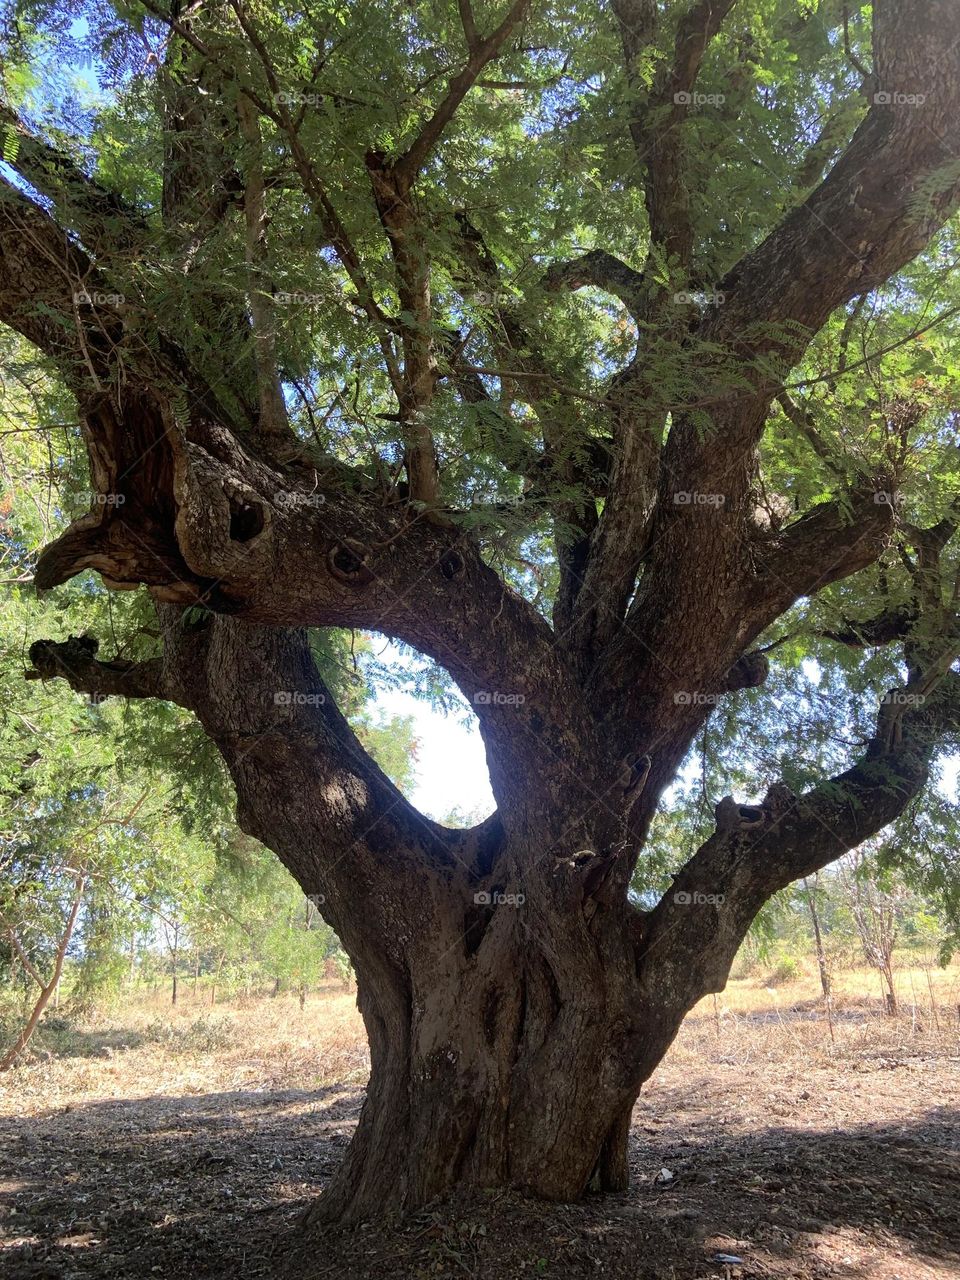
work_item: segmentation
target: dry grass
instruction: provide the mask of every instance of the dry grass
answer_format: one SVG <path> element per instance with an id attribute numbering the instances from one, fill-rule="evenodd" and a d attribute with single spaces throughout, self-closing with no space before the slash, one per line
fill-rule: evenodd
<path id="1" fill-rule="evenodd" d="M 33 1109 L 72 1099 L 91 1100 L 159 1095 L 192 1095 L 214 1090 L 314 1088 L 335 1083 L 353 1087 L 366 1081 L 370 1059 L 354 993 L 333 982 L 309 997 L 302 1011 L 296 997 L 258 998 L 221 1003 L 211 1009 L 207 995 L 183 992 L 174 1008 L 164 995 L 143 996 L 117 1010 L 102 1012 L 75 1025 L 53 1015 L 30 1060 L 0 1078 L 0 1112 Z"/>
<path id="2" fill-rule="evenodd" d="M 365 1081 L 370 1061 L 354 993 L 333 982 L 309 997 L 302 1011 L 295 996 L 263 997 L 220 1003 L 211 1009 L 208 995 L 183 989 L 176 1007 L 170 1006 L 168 993 L 156 992 L 74 1025 L 62 1012 L 51 1016 L 30 1060 L 0 1078 L 0 1112 L 31 1110 L 73 1100 L 200 1094 L 213 1090 L 317 1088 L 336 1084 L 352 1088 Z M 960 967 L 900 966 L 897 975 L 901 1013 L 896 1019 L 885 1016 L 877 975 L 866 969 L 847 970 L 834 978 L 832 1033 L 814 972 L 772 988 L 764 975 L 732 980 L 721 996 L 705 998 L 689 1016 L 657 1077 L 669 1077 L 674 1069 L 748 1067 L 788 1063 L 796 1067 L 832 1066 L 849 1069 L 862 1060 L 954 1057 L 958 1054 Z"/>
<path id="3" fill-rule="evenodd" d="M 886 1017 L 875 974 L 856 969 L 837 975 L 832 1037 L 813 972 L 772 988 L 766 975 L 738 979 L 696 1008 L 636 1105 L 631 1140 L 631 1191 L 560 1209 L 505 1199 L 455 1205 L 364 1232 L 336 1232 L 302 1247 L 294 1224 L 336 1168 L 356 1121 L 369 1059 L 354 994 L 331 982 L 300 1008 L 295 996 L 237 1000 L 210 1008 L 208 996 L 183 989 L 176 1009 L 161 991 L 80 1023 L 54 1012 L 30 1061 L 0 1077 L 0 1272 L 22 1280 L 122 1280 L 156 1273 L 174 1280 L 337 1276 L 341 1280 L 476 1275 L 505 1280 L 527 1273 L 590 1280 L 600 1272 L 618 1280 L 715 1275 L 717 1252 L 747 1257 L 743 1280 L 945 1280 L 960 1274 L 960 1240 L 956 1220 L 960 967 L 933 971 L 899 968 L 900 1017 Z M 280 1238 L 289 1242 L 291 1266 L 272 1260 Z M 449 1259 L 475 1256 L 477 1269 L 465 1271 Z"/>
<path id="4" fill-rule="evenodd" d="M 907 964 L 898 966 L 895 977 L 900 1012 L 896 1018 L 887 1016 L 878 976 L 873 970 L 858 967 L 835 974 L 829 1018 L 815 972 L 804 973 L 795 981 L 771 987 L 764 975 L 730 981 L 721 996 L 704 998 L 688 1017 L 665 1063 L 744 1065 L 791 1061 L 797 1065 L 854 1065 L 863 1059 L 956 1057 L 960 1043 L 960 967 Z"/>

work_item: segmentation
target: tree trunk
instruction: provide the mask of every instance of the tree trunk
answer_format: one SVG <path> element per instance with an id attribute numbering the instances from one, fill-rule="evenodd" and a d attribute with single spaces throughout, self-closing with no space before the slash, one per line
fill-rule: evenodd
<path id="1" fill-rule="evenodd" d="M 620 1191 L 628 1184 L 627 1141 L 632 1108 L 640 1087 L 668 1046 L 687 1006 L 679 1002 L 650 1016 L 637 974 L 628 914 L 600 909 L 588 924 L 582 915 L 562 918 L 549 900 L 549 877 L 538 885 L 525 880 L 526 893 L 463 895 L 462 887 L 433 880 L 428 894 L 389 894 L 405 949 L 399 964 L 384 955 L 382 937 L 360 937 L 361 919 L 340 919 L 340 930 L 357 972 L 358 1001 L 370 1042 L 371 1074 L 357 1132 L 341 1167 L 308 1220 L 359 1220 L 394 1209 L 420 1205 L 455 1188 L 515 1186 L 552 1201 L 576 1200 L 589 1188 Z"/>
<path id="2" fill-rule="evenodd" d="M 214 975 L 211 990 L 211 1006 L 215 1005 L 218 987 L 225 956 L 222 953 L 219 958 L 216 971 Z"/>
<path id="3" fill-rule="evenodd" d="M 178 922 L 173 928 L 173 942 L 170 948 L 171 964 L 171 975 L 172 979 L 171 990 L 171 1005 L 176 1006 L 178 998 L 178 978 L 179 940 L 180 926 Z"/>
<path id="4" fill-rule="evenodd" d="M 816 955 L 823 996 L 829 1002 L 831 994 L 831 984 L 828 966 L 823 941 L 818 909 L 814 892 L 810 887 L 808 880 L 804 878 L 803 885 L 811 918 L 815 942 Z M 818 879 L 814 877 L 815 887 Z"/>
<path id="5" fill-rule="evenodd" d="M 75 882 L 74 893 L 64 930 L 59 941 L 55 959 L 53 973 L 48 984 L 44 982 L 28 958 L 13 930 L 9 930 L 9 937 L 27 972 L 40 986 L 39 995 L 28 1019 L 11 1047 L 0 1061 L 0 1072 L 11 1068 L 29 1042 L 53 993 L 58 990 L 67 949 L 72 936 L 81 905 L 87 877 L 81 872 Z"/>
<path id="6" fill-rule="evenodd" d="M 383 981 L 375 991 L 361 989 L 360 1001 L 370 1037 L 371 1075 L 358 1130 L 341 1168 L 310 1216 L 315 1220 L 362 1219 L 395 1208 L 417 1206 L 455 1188 L 517 1186 L 551 1200 L 575 1200 L 592 1184 L 601 1190 L 624 1189 L 627 1179 L 626 1138 L 639 1080 L 610 1078 L 619 1019 L 559 1010 L 552 987 L 527 974 L 511 992 L 494 990 L 486 976 L 474 974 L 435 990 L 428 1009 L 408 996 L 403 983 Z"/>

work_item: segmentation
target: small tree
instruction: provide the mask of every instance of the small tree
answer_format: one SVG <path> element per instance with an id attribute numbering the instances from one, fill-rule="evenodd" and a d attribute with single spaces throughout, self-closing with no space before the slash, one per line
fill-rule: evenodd
<path id="1" fill-rule="evenodd" d="M 812 883 L 806 878 L 802 881 L 804 893 L 809 910 L 815 945 L 815 951 L 823 996 L 825 1000 L 829 1002 L 831 995 L 831 982 L 817 899 L 817 891 L 819 887 L 819 875 L 815 875 Z"/>
<path id="2" fill-rule="evenodd" d="M 907 894 L 891 874 L 881 872 L 870 850 L 861 848 L 850 853 L 838 865 L 838 872 L 846 891 L 865 959 L 878 973 L 884 986 L 885 1003 L 888 1013 L 895 1017 L 899 1009 L 894 974 L 894 950 L 897 940 L 900 917 Z"/>

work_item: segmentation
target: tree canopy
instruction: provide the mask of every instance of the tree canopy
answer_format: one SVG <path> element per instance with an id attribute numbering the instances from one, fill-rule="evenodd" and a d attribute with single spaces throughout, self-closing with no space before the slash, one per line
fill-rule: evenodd
<path id="1" fill-rule="evenodd" d="M 378 1166 L 399 1199 L 421 1200 L 468 1169 L 479 1180 L 504 1177 L 552 1196 L 624 1178 L 625 1111 L 694 1000 L 722 985 L 744 933 L 770 896 L 899 822 L 925 884 L 948 891 L 955 815 L 936 773 L 958 746 L 958 528 L 956 214 L 960 198 L 960 20 L 952 0 L 613 0 L 598 11 L 550 3 L 315 3 L 305 11 L 245 0 L 208 5 L 124 3 L 7 5 L 1 113 L 0 318 L 14 333 L 9 395 L 30 398 L 66 456 L 83 438 L 90 475 L 76 468 L 77 516 L 28 564 L 38 589 L 53 592 L 92 568 L 109 590 L 131 591 L 132 645 L 105 661 L 85 636 L 33 641 L 29 673 L 97 696 L 156 700 L 194 713 L 236 786 L 240 827 L 275 850 L 322 907 L 357 966 L 375 1067 L 362 1136 L 329 1203 L 361 1214 L 376 1183 L 363 1153 L 390 1147 L 395 1163 Z M 381 632 L 418 654 L 425 685 L 458 687 L 477 712 L 498 813 L 463 832 L 420 815 L 373 758 L 324 674 L 323 649 L 342 631 Z M 691 842 L 656 902 L 629 890 L 664 883 L 654 816 Z M 434 1133 L 443 1120 L 460 1136 L 436 1159 L 408 1169 L 411 1133 Z M 700 815 L 668 812 L 691 759 L 704 768 Z M 544 1116 L 515 1150 L 507 1115 L 529 1104 Z M 484 1064 L 443 1087 L 434 1055 Z M 577 1081 L 599 1081 L 589 1118 Z M 506 1090 L 507 1061 L 526 1064 Z"/>

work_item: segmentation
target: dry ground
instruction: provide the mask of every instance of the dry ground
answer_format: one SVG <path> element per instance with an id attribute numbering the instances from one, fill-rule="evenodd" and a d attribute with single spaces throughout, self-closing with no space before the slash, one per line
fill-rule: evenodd
<path id="1" fill-rule="evenodd" d="M 0 1078 L 0 1276 L 28 1280 L 81 1280 L 88 1277 L 188 1280 L 450 1277 L 663 1280 L 844 1277 L 871 1280 L 929 1280 L 960 1276 L 960 970 L 934 971 L 936 1017 L 926 970 L 900 970 L 902 1017 L 884 1018 L 876 982 L 863 972 L 842 975 L 831 1037 L 810 978 L 771 990 L 756 980 L 732 982 L 723 996 L 698 1008 L 636 1106 L 632 1147 L 633 1188 L 623 1195 L 550 1208 L 499 1193 L 438 1205 L 430 1211 L 353 1230 L 331 1229 L 305 1243 L 294 1230 L 296 1219 L 334 1169 L 357 1118 L 367 1066 L 366 1049 L 352 995 L 333 987 L 299 1006 L 283 997 L 210 1008 L 187 991 L 175 1012 L 158 996 L 78 1028 L 51 1022 L 35 1060 Z"/>

